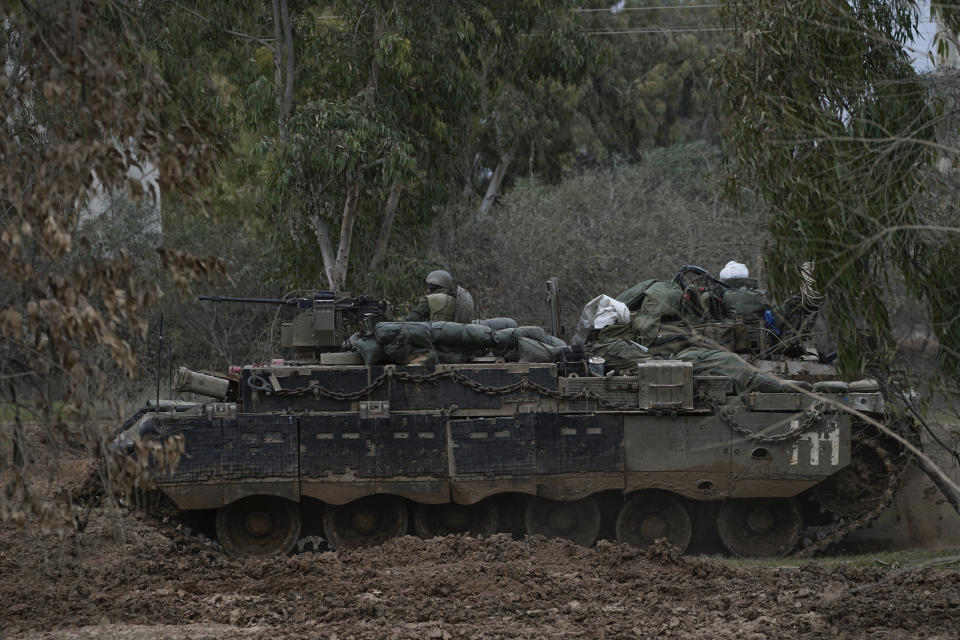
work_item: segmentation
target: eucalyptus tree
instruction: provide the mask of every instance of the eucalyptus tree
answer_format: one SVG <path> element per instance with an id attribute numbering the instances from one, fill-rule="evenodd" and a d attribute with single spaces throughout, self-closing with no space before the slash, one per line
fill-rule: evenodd
<path id="1" fill-rule="evenodd" d="M 648 148 L 703 139 L 715 145 L 719 142 L 720 99 L 713 80 L 712 65 L 719 53 L 731 46 L 731 38 L 718 21 L 717 4 L 653 0 L 633 0 L 616 5 L 598 0 L 579 3 L 576 14 L 582 29 L 603 43 L 607 62 L 591 75 L 577 109 L 582 115 L 582 142 L 593 156 L 615 153 L 635 158 Z"/>
<path id="2" fill-rule="evenodd" d="M 552 2 L 524 2 L 490 7 L 501 16 L 513 5 L 512 21 L 504 21 L 478 42 L 477 53 L 479 60 L 475 81 L 479 94 L 479 107 L 474 126 L 468 133 L 479 139 L 479 146 L 463 145 L 474 153 L 470 170 L 488 175 L 483 197 L 478 210 L 481 217 L 487 213 L 502 190 L 509 173 L 525 174 L 534 172 L 552 181 L 558 180 L 563 170 L 569 166 L 577 145 L 575 135 L 578 103 L 589 78 L 605 61 L 605 51 L 585 32 L 572 10 L 577 3 L 556 0 Z"/>
<path id="3" fill-rule="evenodd" d="M 931 378 L 920 379 L 911 371 L 911 383 L 930 394 L 954 400 L 945 405 L 956 420 L 955 401 L 960 370 L 960 314 L 956 313 L 960 284 L 955 267 L 960 261 L 960 221 L 953 197 L 937 198 L 942 182 L 957 182 L 957 84 L 945 94 L 916 72 L 908 44 L 918 39 L 922 3 L 910 0 L 801 0 L 789 3 L 772 0 L 726 0 L 725 14 L 736 29 L 740 46 L 726 54 L 719 77 L 725 100 L 725 139 L 732 157 L 729 168 L 732 187 L 756 189 L 770 205 L 772 242 L 766 253 L 767 276 L 777 288 L 800 289 L 803 264 L 825 295 L 830 323 L 839 343 L 839 364 L 848 375 L 883 372 L 893 355 L 889 301 L 907 296 L 924 311 L 939 342 L 940 368 Z M 918 421 L 938 463 L 954 468 L 960 463 L 960 442 L 926 420 L 927 410 L 892 386 L 895 410 L 909 412 L 909 421 Z M 928 455 L 918 455 L 919 463 L 956 510 L 960 511 L 960 489 Z M 960 25 L 960 2 L 946 0 L 933 5 L 946 28 L 956 34 Z M 893 291 L 893 282 L 902 282 L 907 291 Z"/>
<path id="4" fill-rule="evenodd" d="M 770 205 L 772 242 L 767 253 L 767 274 L 778 287 L 799 289 L 801 264 L 810 263 L 818 285 L 826 295 L 828 309 L 840 346 L 840 365 L 849 372 L 862 371 L 872 356 L 884 362 L 890 350 L 865 350 L 865 332 L 891 345 L 891 320 L 887 312 L 890 274 L 898 271 L 913 298 L 928 309 L 941 346 L 943 366 L 954 375 L 960 367 L 960 319 L 955 310 L 959 283 L 954 266 L 960 262 L 959 222 L 953 202 L 931 204 L 928 194 L 938 157 L 955 158 L 956 149 L 944 143 L 941 119 L 946 102 L 938 99 L 911 63 L 910 43 L 918 37 L 921 3 L 909 0 L 801 0 L 789 3 L 772 0 L 726 0 L 724 14 L 736 31 L 739 46 L 728 51 L 718 71 L 725 106 L 725 142 L 732 156 L 729 171 L 736 185 L 757 189 Z M 936 4 L 955 32 L 960 11 L 956 1 Z"/>
<path id="5" fill-rule="evenodd" d="M 359 3 L 342 1 L 301 9 L 294 21 L 304 81 L 290 123 L 290 137 L 274 165 L 278 217 L 299 238 L 313 238 L 319 247 L 327 283 L 335 289 L 347 282 L 349 265 L 359 236 L 367 278 L 382 264 L 396 222 L 419 224 L 427 220 L 458 184 L 469 189 L 479 171 L 495 166 L 485 208 L 499 188 L 518 149 L 552 126 L 555 133 L 575 102 L 563 98 L 563 83 L 581 78 L 590 64 L 588 41 L 583 35 L 558 29 L 568 20 L 568 2 L 506 2 L 499 0 L 424 3 L 411 0 L 388 2 L 374 1 Z"/>

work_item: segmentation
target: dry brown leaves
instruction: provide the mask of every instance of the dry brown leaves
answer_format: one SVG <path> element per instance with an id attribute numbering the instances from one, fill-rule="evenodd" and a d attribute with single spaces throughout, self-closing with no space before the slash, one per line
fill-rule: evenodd
<path id="1" fill-rule="evenodd" d="M 131 337 L 147 335 L 146 310 L 156 305 L 162 294 L 157 284 L 137 277 L 137 264 L 142 258 L 123 250 L 107 253 L 94 247 L 78 232 L 82 220 L 95 215 L 89 206 L 105 194 L 143 197 L 143 185 L 129 177 L 147 166 L 158 167 L 160 189 L 190 198 L 213 176 L 216 149 L 202 125 L 192 122 L 176 109 L 167 109 L 168 90 L 147 49 L 139 41 L 135 18 L 138 3 L 121 0 L 38 0 L 4 4 L 4 21 L 0 28 L 0 53 L 7 62 L 0 76 L 0 180 L 0 410 L 13 408 L 13 424 L 20 425 L 22 408 L 40 406 L 45 420 L 58 421 L 57 411 L 82 417 L 109 392 L 103 354 L 121 371 L 133 376 L 138 365 Z M 6 491 L 0 492 L 0 516 L 20 522 L 64 507 L 35 501 L 28 484 L 30 457 L 17 454 L 0 434 L 0 470 L 15 468 L 14 476 L 2 478 Z M 161 251 L 162 262 L 170 268 L 178 287 L 186 288 L 193 277 L 211 278 L 223 273 L 223 263 L 216 259 L 198 259 L 173 251 Z M 176 447 L 147 455 L 168 462 L 175 456 Z"/>

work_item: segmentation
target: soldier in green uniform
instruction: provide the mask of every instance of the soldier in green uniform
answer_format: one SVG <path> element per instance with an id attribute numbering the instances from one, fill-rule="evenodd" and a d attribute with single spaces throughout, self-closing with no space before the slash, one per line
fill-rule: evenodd
<path id="1" fill-rule="evenodd" d="M 425 281 L 427 286 L 427 293 L 421 301 L 417 304 L 406 318 L 406 321 L 422 322 L 427 321 L 457 321 L 457 304 L 459 287 L 455 287 L 450 273 L 444 270 L 435 270 L 428 274 Z M 470 303 L 472 308 L 472 297 Z"/>

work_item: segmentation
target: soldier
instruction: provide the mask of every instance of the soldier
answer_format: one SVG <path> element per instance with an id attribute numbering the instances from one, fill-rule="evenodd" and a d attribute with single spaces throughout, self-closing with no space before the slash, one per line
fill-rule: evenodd
<path id="1" fill-rule="evenodd" d="M 471 294 L 460 286 L 454 286 L 451 274 L 444 270 L 434 270 L 426 276 L 427 293 L 424 297 L 406 318 L 406 321 L 444 321 L 471 322 L 474 317 L 474 306 Z"/>

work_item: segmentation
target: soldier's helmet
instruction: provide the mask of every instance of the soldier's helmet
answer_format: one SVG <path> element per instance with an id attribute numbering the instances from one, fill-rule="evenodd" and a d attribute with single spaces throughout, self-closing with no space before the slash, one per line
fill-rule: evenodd
<path id="1" fill-rule="evenodd" d="M 454 287 L 452 277 L 450 273 L 444 270 L 435 270 L 428 274 L 425 281 L 427 285 L 432 285 L 449 290 L 453 290 Z"/>

